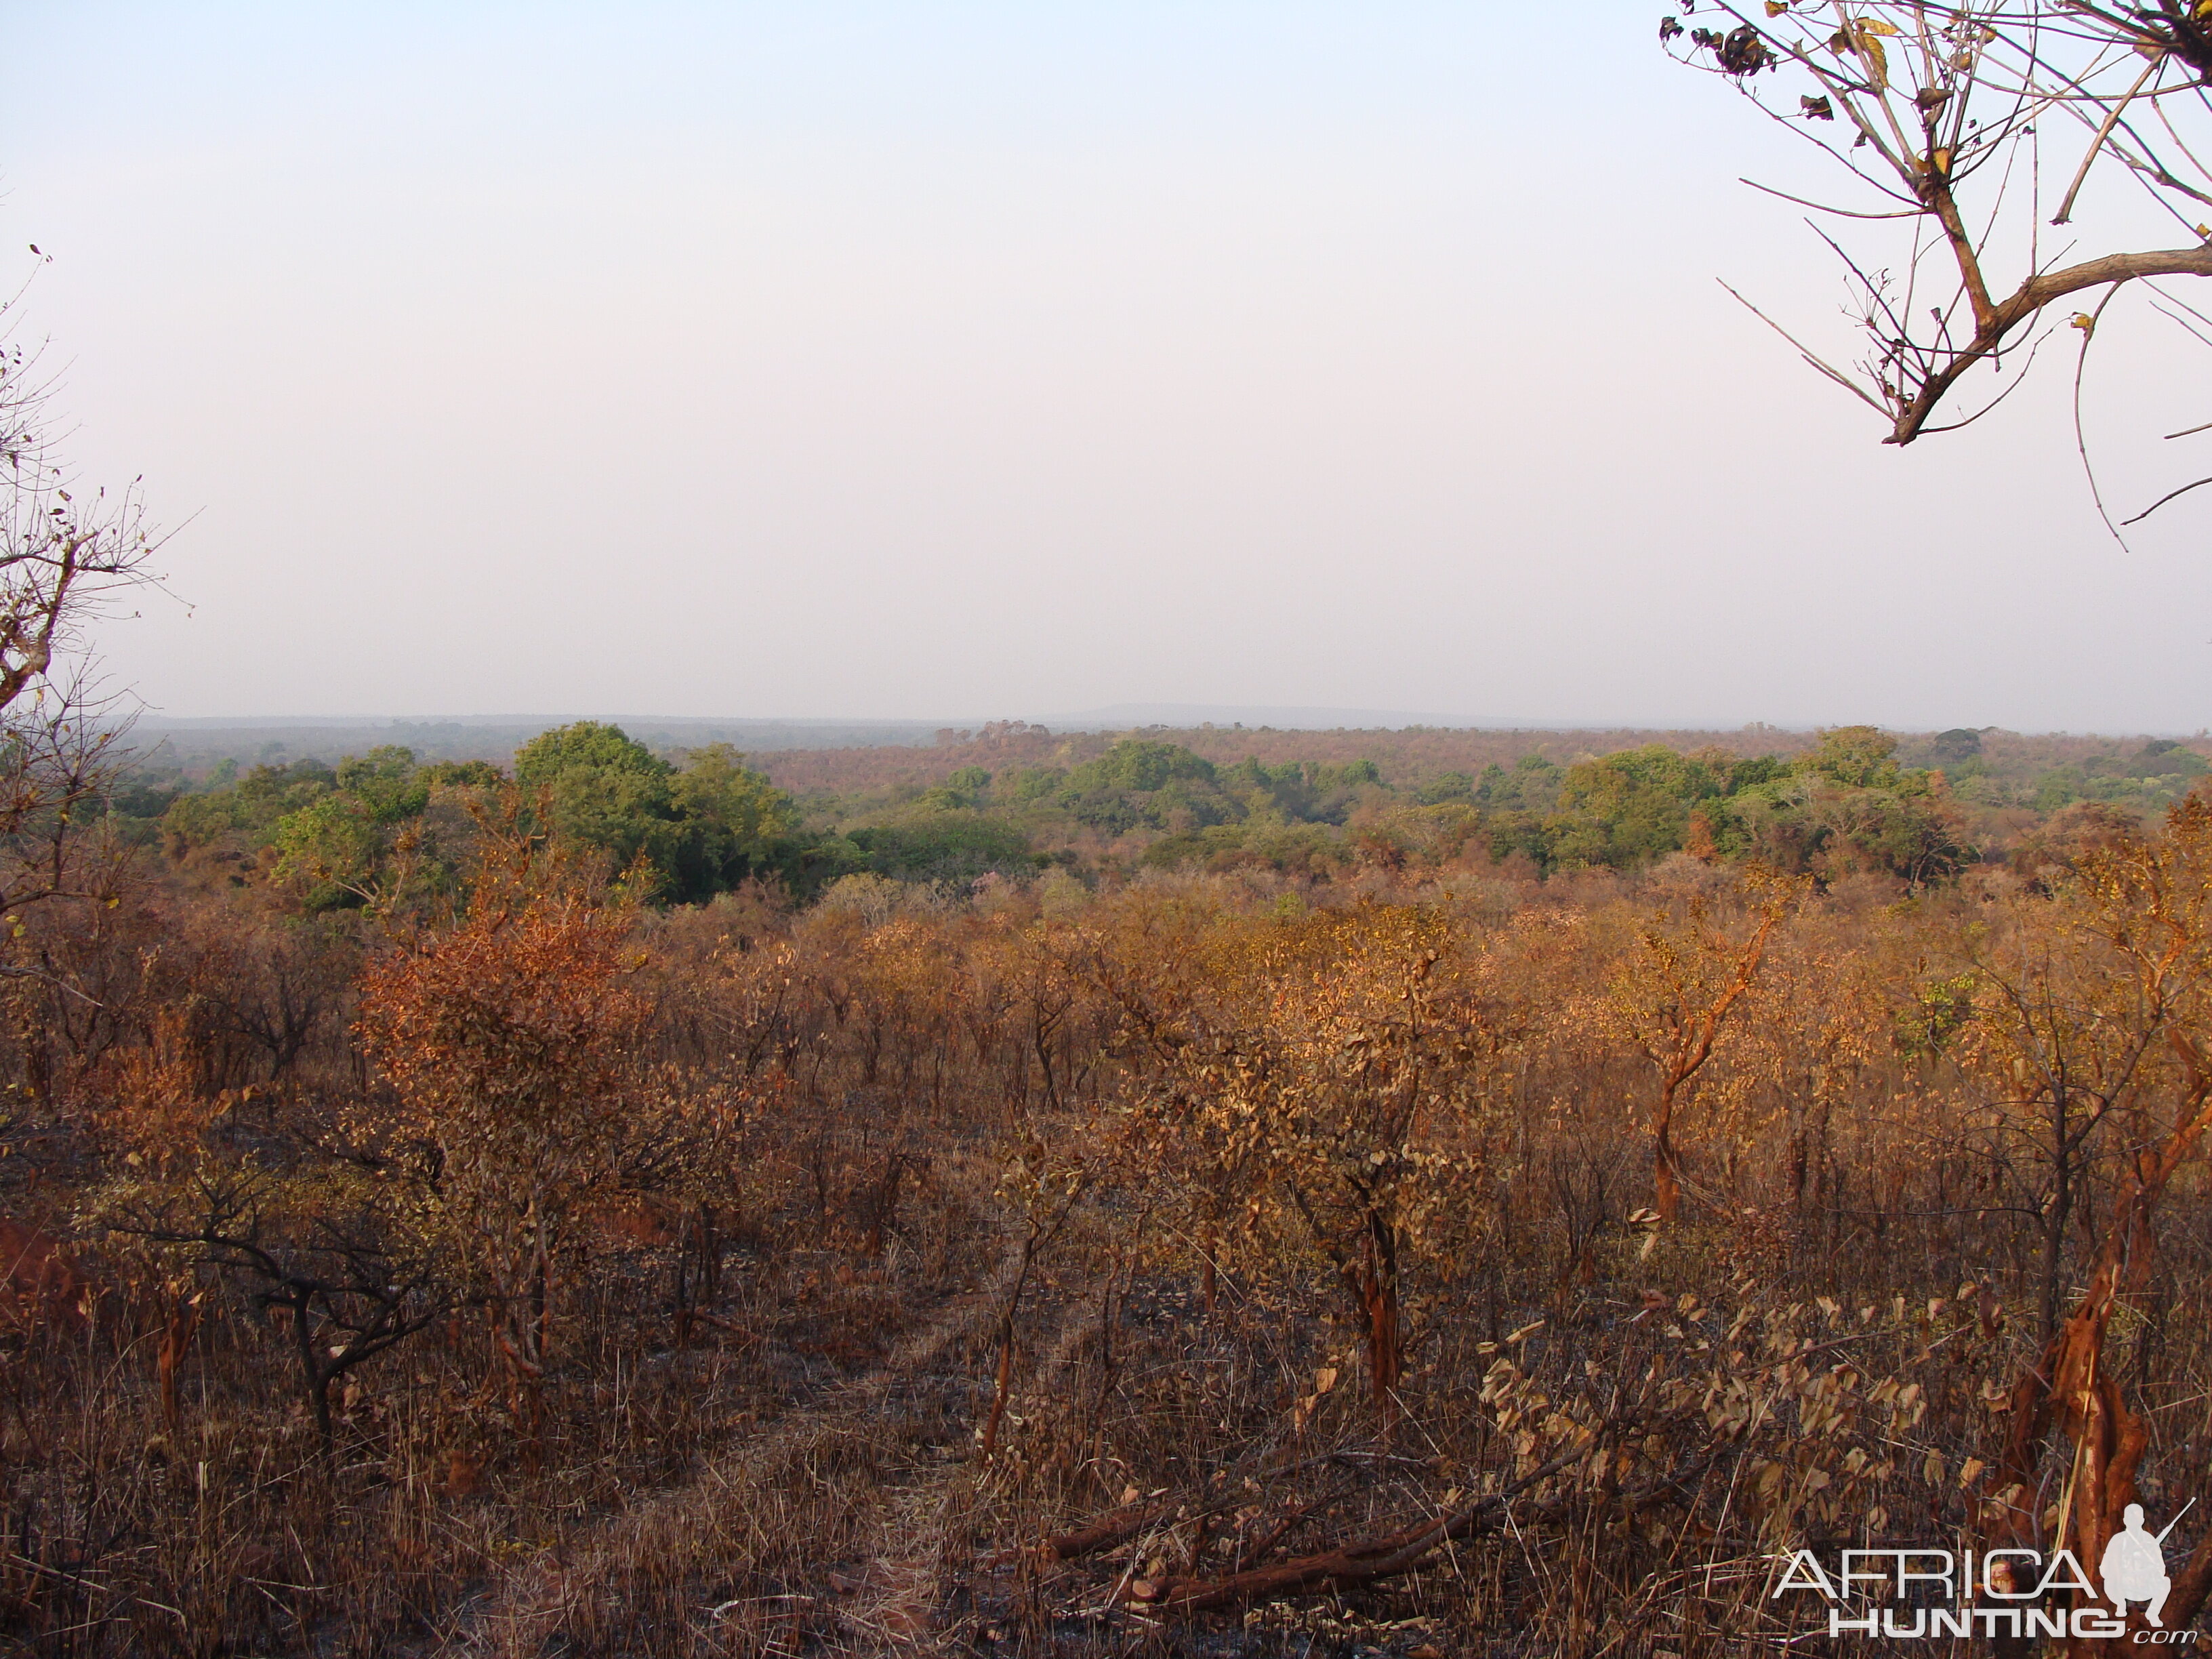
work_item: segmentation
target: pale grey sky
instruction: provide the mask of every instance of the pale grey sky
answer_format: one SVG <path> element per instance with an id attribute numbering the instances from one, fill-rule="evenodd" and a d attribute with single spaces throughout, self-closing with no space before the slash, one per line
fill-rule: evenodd
<path id="1" fill-rule="evenodd" d="M 1844 290 L 1795 210 L 1734 182 L 1744 172 L 1800 188 L 1819 176 L 1715 83 L 1664 60 L 1651 4 L 1004 3 L 253 5 L 0 0 L 0 246 L 48 251 L 22 312 L 51 349 L 87 478 L 143 477 L 158 516 L 185 525 L 166 555 L 175 594 L 101 632 L 108 666 L 167 714 L 593 713 L 979 718 L 1147 702 L 1423 708 L 1498 719 L 2193 731 L 2212 721 L 2212 505 L 2171 507 L 2124 553 L 2103 535 L 2073 460 L 2062 369 L 1980 428 L 1901 451 L 1719 290 L 1716 275 L 1832 339 Z M 2203 365 L 2116 308 L 2089 404 L 2123 499 L 2182 480 L 2134 437 L 2203 420 Z"/>

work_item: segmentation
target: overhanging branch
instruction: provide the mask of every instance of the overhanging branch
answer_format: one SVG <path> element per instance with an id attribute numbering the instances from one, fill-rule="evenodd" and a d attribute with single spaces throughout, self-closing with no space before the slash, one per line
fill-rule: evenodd
<path id="1" fill-rule="evenodd" d="M 1940 369 L 1925 379 L 1896 419 L 1893 433 L 1886 441 L 1903 446 L 1918 436 L 1943 397 L 1966 371 L 1999 349 L 2009 334 L 2055 301 L 2089 289 L 2149 277 L 2170 276 L 2212 276 L 2212 242 L 2197 247 L 2106 255 L 2032 277 L 2010 296 L 1991 307 L 1986 321 L 1980 322 L 1972 340 Z"/>

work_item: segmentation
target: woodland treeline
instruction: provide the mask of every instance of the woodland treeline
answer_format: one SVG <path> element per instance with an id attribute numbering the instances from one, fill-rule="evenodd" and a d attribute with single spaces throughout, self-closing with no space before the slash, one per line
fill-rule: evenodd
<path id="1" fill-rule="evenodd" d="M 1058 868 L 1091 887 L 1147 870 L 1271 872 L 1304 884 L 1355 880 L 1363 870 L 1438 870 L 1474 859 L 1541 876 L 1590 868 L 1635 872 L 1672 853 L 1744 860 L 1819 877 L 1878 872 L 1914 884 L 1951 878 L 1974 863 L 2035 860 L 2050 836 L 2154 813 L 2178 800 L 2209 769 L 2198 749 L 2174 739 L 2033 739 L 1961 729 L 1911 738 L 1854 726 L 1810 736 L 1759 728 L 1728 744 L 1704 736 L 1584 748 L 1592 734 L 1170 732 L 1062 735 L 1018 722 L 942 734 L 936 748 L 878 747 L 743 757 L 724 744 L 657 752 L 611 726 L 586 722 L 538 735 L 501 765 L 486 760 L 427 762 L 396 744 L 331 764 L 313 757 L 200 771 L 142 762 L 109 799 L 118 834 L 158 842 L 173 866 L 244 881 L 276 881 L 310 911 L 375 903 L 392 880 L 447 880 L 469 804 L 508 781 L 548 794 L 555 827 L 623 864 L 645 860 L 657 899 L 696 902 L 755 879 L 769 879 L 802 903 L 850 876 L 957 885 Z"/>
<path id="2" fill-rule="evenodd" d="M 1047 1652 L 1750 1653 L 1825 1627 L 1825 1606 L 1771 1597 L 1778 1552 L 1885 1544 L 2100 1550 L 2132 1501 L 2164 1523 L 2203 1492 L 2212 1416 L 2211 1127 L 2212 820 L 2191 749 L 2121 749 L 2112 799 L 2025 812 L 1998 850 L 1966 787 L 1974 757 L 1923 767 L 1869 727 L 1756 756 L 1653 746 L 1413 781 L 1356 757 L 1225 762 L 1141 735 L 1055 762 L 1033 731 L 954 741 L 912 795 L 830 813 L 723 748 L 666 758 L 589 723 L 537 738 L 505 769 L 378 753 L 175 787 L 123 771 L 68 808 L 27 807 L 7 844 L 4 1389 L 0 1643 L 50 1654 Z M 2203 1503 L 2169 1538 L 2169 1625 L 2194 1620 L 2212 1581 Z M 1269 837 L 1309 837 L 1328 857 L 1261 855 Z"/>

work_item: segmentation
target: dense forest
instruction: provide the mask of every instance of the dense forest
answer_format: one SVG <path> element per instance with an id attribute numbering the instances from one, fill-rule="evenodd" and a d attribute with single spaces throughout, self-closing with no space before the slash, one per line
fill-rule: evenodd
<path id="1" fill-rule="evenodd" d="M 1677 734 L 1591 753 L 1593 733 L 953 731 L 931 748 L 663 753 L 584 721 L 491 760 L 418 762 L 406 749 L 184 773 L 100 744 L 62 794 L 19 792 L 7 853 L 4 1374 L 0 1642 L 33 1654 L 1060 1652 L 1745 1653 L 1826 1638 L 1825 1602 L 1772 1593 L 1780 1562 L 1801 1547 L 2100 1548 L 2135 1501 L 2169 1520 L 2202 1490 L 2212 1430 L 2206 1128 L 2212 1126 L 2212 816 L 2198 745 L 1966 732 Z M 2169 1540 L 2169 1625 L 2192 1621 L 2212 1585 L 2211 1533 L 2192 1512 Z M 2063 1620 L 2082 1592 L 2061 1583 L 2012 1606 Z"/>

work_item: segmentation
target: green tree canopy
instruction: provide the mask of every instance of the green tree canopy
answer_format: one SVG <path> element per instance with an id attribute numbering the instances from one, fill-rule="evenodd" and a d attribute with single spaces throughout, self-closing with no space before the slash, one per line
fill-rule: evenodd
<path id="1" fill-rule="evenodd" d="M 1898 741 L 1875 726 L 1861 725 L 1830 728 L 1821 732 L 1819 747 L 1800 763 L 1802 769 L 1837 784 L 1856 788 L 1895 788 L 1905 775 L 1893 757 Z"/>
<path id="2" fill-rule="evenodd" d="M 607 852 L 618 865 L 627 865 L 641 854 L 665 877 L 675 872 L 683 847 L 675 796 L 676 769 L 615 725 L 583 720 L 542 733 L 516 750 L 514 762 L 514 781 L 527 791 L 546 794 L 551 828 L 556 834 Z"/>
<path id="3" fill-rule="evenodd" d="M 670 797 L 682 828 L 675 877 L 679 896 L 696 900 L 733 887 L 750 877 L 764 874 L 784 861 L 796 823 L 790 799 L 763 774 L 744 766 L 744 756 L 725 742 L 693 750 L 684 770 L 673 778 Z"/>

